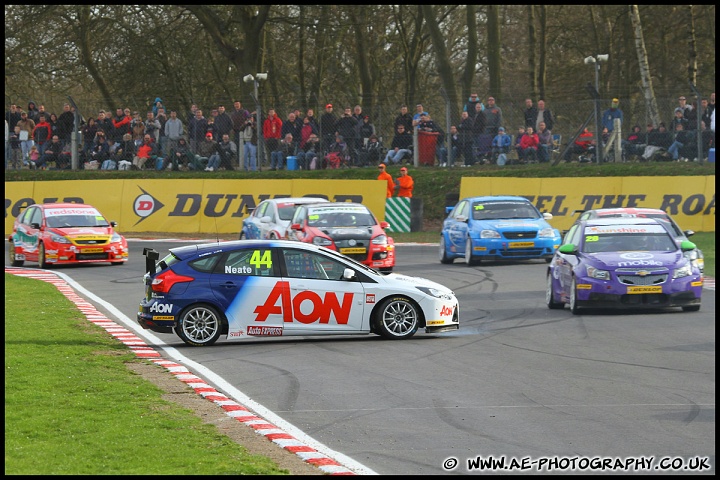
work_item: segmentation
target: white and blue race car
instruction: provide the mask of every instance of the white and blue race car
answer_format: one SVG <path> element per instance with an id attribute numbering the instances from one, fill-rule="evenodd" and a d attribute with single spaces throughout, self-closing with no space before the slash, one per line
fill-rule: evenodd
<path id="1" fill-rule="evenodd" d="M 186 343 L 193 346 L 212 345 L 224 334 L 232 341 L 263 337 L 367 334 L 374 333 L 389 339 L 410 338 L 422 327 L 428 334 L 459 329 L 459 302 L 450 289 L 426 279 L 393 273 L 386 275 L 327 248 L 298 242 L 259 240 L 243 240 L 186 246 L 171 249 L 160 261 L 158 252 L 146 248 L 145 296 L 140 302 L 137 320 L 143 328 L 163 333 L 175 333 Z"/>

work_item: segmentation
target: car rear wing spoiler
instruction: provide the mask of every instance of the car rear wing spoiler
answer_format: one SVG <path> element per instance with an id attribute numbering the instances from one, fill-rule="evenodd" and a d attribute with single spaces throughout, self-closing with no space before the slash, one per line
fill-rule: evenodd
<path id="1" fill-rule="evenodd" d="M 145 265 L 145 269 L 146 273 L 151 274 L 155 271 L 155 266 L 156 262 L 159 258 L 159 252 L 158 252 L 151 248 L 143 248 L 143 254 L 146 258 Z"/>

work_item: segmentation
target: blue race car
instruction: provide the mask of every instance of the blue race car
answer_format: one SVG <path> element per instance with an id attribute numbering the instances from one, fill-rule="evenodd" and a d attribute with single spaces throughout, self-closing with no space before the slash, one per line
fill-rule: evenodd
<path id="1" fill-rule="evenodd" d="M 462 199 L 453 207 L 446 207 L 449 214 L 444 222 L 439 245 L 439 261 L 444 264 L 452 263 L 455 258 L 463 258 L 469 266 L 477 265 L 483 260 L 512 260 L 543 259 L 548 263 L 562 240 L 559 230 L 552 227 L 547 221 L 553 218 L 551 213 L 540 213 L 528 199 L 518 196 L 480 196 Z"/>
<path id="2" fill-rule="evenodd" d="M 143 328 L 162 333 L 176 333 L 187 345 L 198 346 L 212 345 L 224 334 L 234 341 L 265 337 L 367 334 L 374 333 L 389 339 L 410 338 L 422 327 L 429 334 L 459 329 L 459 308 L 457 299 L 451 290 L 430 280 L 393 273 L 386 275 L 327 248 L 299 242 L 256 240 L 240 240 L 172 248 L 160 262 L 158 252 L 146 248 L 145 296 L 140 302 L 137 321 Z"/>
<path id="3" fill-rule="evenodd" d="M 661 221 L 650 218 L 598 218 L 578 221 L 572 225 L 547 270 L 546 281 L 546 303 L 549 309 L 561 309 L 568 303 L 572 314 L 578 314 L 581 307 L 616 308 L 652 308 L 681 307 L 685 311 L 699 311 L 701 304 L 703 278 L 696 259 L 689 257 L 685 254 L 697 247 L 687 239 L 678 244 Z"/>

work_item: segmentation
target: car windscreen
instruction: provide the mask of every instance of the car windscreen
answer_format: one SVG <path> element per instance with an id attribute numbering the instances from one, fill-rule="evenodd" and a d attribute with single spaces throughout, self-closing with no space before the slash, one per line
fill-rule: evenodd
<path id="1" fill-rule="evenodd" d="M 281 220 L 289 221 L 292 220 L 294 214 L 298 207 L 297 205 L 291 204 L 278 204 L 278 215 Z"/>
<path id="2" fill-rule="evenodd" d="M 322 228 L 333 227 L 357 227 L 372 226 L 376 224 L 373 215 L 366 210 L 362 209 L 339 209 L 335 210 L 329 209 L 315 209 L 309 211 L 308 218 L 308 225 L 314 227 Z"/>
<path id="3" fill-rule="evenodd" d="M 541 218 L 538 211 L 532 205 L 519 202 L 491 202 L 485 203 L 475 202 L 472 207 L 472 219 L 477 220 L 517 219 L 534 219 Z"/>
<path id="4" fill-rule="evenodd" d="M 70 214 L 66 215 L 47 215 L 47 223 L 48 227 L 53 228 L 88 227 L 108 227 L 109 224 L 105 218 L 100 215 L 86 214 Z"/>
<path id="5" fill-rule="evenodd" d="M 586 253 L 621 252 L 628 251 L 663 251 L 668 252 L 677 250 L 677 245 L 672 238 L 665 232 L 660 233 L 641 233 L 633 234 L 617 233 L 595 234 L 586 234 L 584 240 L 582 251 Z"/>

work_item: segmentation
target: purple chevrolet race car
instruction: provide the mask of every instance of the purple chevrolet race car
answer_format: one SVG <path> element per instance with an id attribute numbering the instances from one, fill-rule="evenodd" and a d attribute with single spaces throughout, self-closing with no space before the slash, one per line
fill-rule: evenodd
<path id="1" fill-rule="evenodd" d="M 625 309 L 636 308 L 647 309 L 654 308 L 681 307 L 683 311 L 699 311 L 701 304 L 703 276 L 696 260 L 685 253 L 696 248 L 695 244 L 686 240 L 678 244 L 659 221 L 651 218 L 601 218 L 579 220 L 570 228 L 548 267 L 546 279 L 546 303 L 549 309 L 561 309 L 567 303 L 572 313 L 577 315 L 583 307 Z"/>

